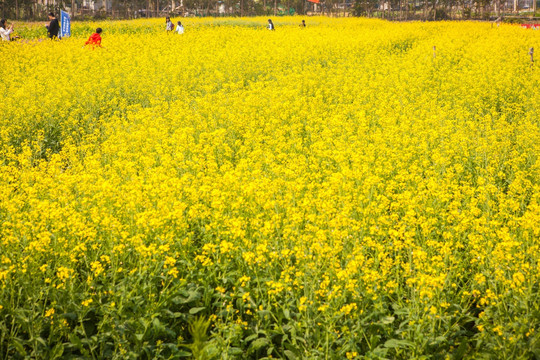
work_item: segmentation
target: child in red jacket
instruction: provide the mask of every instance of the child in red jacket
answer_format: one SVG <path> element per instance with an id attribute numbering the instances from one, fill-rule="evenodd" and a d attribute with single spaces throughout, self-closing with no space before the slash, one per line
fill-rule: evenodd
<path id="1" fill-rule="evenodd" d="M 85 44 L 86 45 L 98 46 L 101 47 L 101 40 L 102 40 L 100 35 L 102 31 L 102 29 L 101 28 L 97 28 L 95 33 L 90 36 L 88 40 Z"/>

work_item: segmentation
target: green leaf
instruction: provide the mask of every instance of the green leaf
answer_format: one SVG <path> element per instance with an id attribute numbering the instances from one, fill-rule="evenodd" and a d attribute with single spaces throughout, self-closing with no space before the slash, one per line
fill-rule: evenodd
<path id="1" fill-rule="evenodd" d="M 50 356 L 51 359 L 57 359 L 61 357 L 64 351 L 64 347 L 62 343 L 58 343 L 52 350 Z"/>
<path id="2" fill-rule="evenodd" d="M 257 312 L 260 317 L 263 317 L 267 315 L 269 315 L 272 313 L 268 310 L 261 310 L 257 311 Z"/>
<path id="3" fill-rule="evenodd" d="M 13 339 L 12 338 L 11 342 L 17 351 L 21 356 L 26 356 L 26 352 L 23 345 L 17 340 Z"/>
<path id="4" fill-rule="evenodd" d="M 70 342 L 74 345 L 79 349 L 82 349 L 83 345 L 80 339 L 77 335 L 72 333 L 72 334 L 69 335 Z"/>
<path id="5" fill-rule="evenodd" d="M 380 323 L 385 324 L 385 325 L 393 323 L 395 319 L 395 317 L 391 316 L 387 316 L 389 317 L 385 317 L 380 320 Z"/>
<path id="6" fill-rule="evenodd" d="M 147 320 L 143 318 L 141 318 L 140 317 L 139 322 L 144 328 L 146 330 L 150 324 L 150 321 Z"/>
<path id="7" fill-rule="evenodd" d="M 231 355 L 239 355 L 243 354 L 243 350 L 240 348 L 236 347 L 232 347 L 228 349 L 228 354 Z"/>
<path id="8" fill-rule="evenodd" d="M 160 329 L 162 326 L 160 320 L 158 318 L 154 318 L 152 321 L 153 325 L 156 329 Z"/>
<path id="9" fill-rule="evenodd" d="M 290 320 L 290 311 L 288 309 L 284 309 L 283 313 L 284 313 L 285 318 L 288 320 Z"/>
<path id="10" fill-rule="evenodd" d="M 47 347 L 47 343 L 46 342 L 43 338 L 39 337 L 38 336 L 35 340 L 39 343 L 45 347 Z"/>
<path id="11" fill-rule="evenodd" d="M 402 308 L 404 309 L 399 309 L 394 311 L 394 315 L 395 314 L 399 316 L 403 315 L 407 315 L 409 314 L 409 310 L 406 308 Z"/>
<path id="12" fill-rule="evenodd" d="M 206 359 L 210 359 L 214 358 L 221 353 L 219 351 L 216 347 L 215 344 L 211 343 L 209 343 L 205 346 L 204 347 L 202 352 L 206 355 L 205 357 Z"/>
<path id="13" fill-rule="evenodd" d="M 462 339 L 461 338 L 461 342 L 457 349 L 454 352 L 452 358 L 455 359 L 463 359 L 465 356 L 468 350 L 468 348 L 467 341 Z"/>
<path id="14" fill-rule="evenodd" d="M 297 358 L 297 357 L 293 352 L 289 350 L 285 350 L 284 353 L 287 358 L 287 359 L 292 360 L 296 360 Z"/>
<path id="15" fill-rule="evenodd" d="M 186 295 L 188 296 L 186 297 L 178 296 L 172 299 L 171 301 L 176 304 L 186 304 L 200 299 L 201 298 L 201 294 L 196 291 L 188 291 Z"/>
<path id="16" fill-rule="evenodd" d="M 144 334 L 142 334 L 138 333 L 140 334 L 135 334 L 135 336 L 138 341 L 142 341 L 144 337 Z"/>
<path id="17" fill-rule="evenodd" d="M 258 334 L 253 334 L 249 336 L 244 339 L 246 343 L 247 342 L 248 342 L 257 338 L 258 338 Z"/>
<path id="18" fill-rule="evenodd" d="M 70 313 L 66 313 L 62 315 L 65 319 L 73 321 L 76 321 L 78 317 L 76 313 L 72 313 L 72 312 Z"/>
<path id="19" fill-rule="evenodd" d="M 194 307 L 196 308 L 192 308 L 189 310 L 189 314 L 190 314 L 194 315 L 206 309 L 204 308 L 206 307 Z"/>
<path id="20" fill-rule="evenodd" d="M 384 347 L 389 348 L 400 348 L 411 347 L 414 345 L 411 342 L 406 340 L 391 339 L 387 341 L 386 341 L 384 345 Z"/>
<path id="21" fill-rule="evenodd" d="M 258 338 L 251 343 L 250 348 L 253 351 L 255 351 L 259 349 L 269 345 L 270 344 L 270 340 L 266 338 Z"/>
<path id="22" fill-rule="evenodd" d="M 380 336 L 379 335 L 371 334 L 370 339 L 370 349 L 376 348 L 379 344 L 380 340 Z"/>
<path id="23" fill-rule="evenodd" d="M 388 349 L 379 347 L 378 347 L 373 350 L 373 354 L 381 358 L 386 358 L 387 352 L 388 354 Z"/>
<path id="24" fill-rule="evenodd" d="M 439 336 L 434 339 L 434 340 L 430 342 L 430 346 L 434 346 L 444 342 L 446 341 L 446 337 L 442 336 Z"/>

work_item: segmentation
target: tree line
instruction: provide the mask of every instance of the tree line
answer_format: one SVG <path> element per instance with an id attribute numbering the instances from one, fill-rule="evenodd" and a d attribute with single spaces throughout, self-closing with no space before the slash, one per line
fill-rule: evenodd
<path id="1" fill-rule="evenodd" d="M 509 17 L 535 17 L 540 0 L 0 0 L 0 13 L 3 18 L 19 20 L 44 20 L 48 12 L 57 12 L 61 9 L 69 12 L 74 19 L 91 19 L 108 18 L 127 19 L 141 17 L 158 17 L 167 15 L 182 16 L 248 16 L 267 15 L 271 16 L 299 14 L 303 15 L 356 16 L 377 17 L 396 20 L 490 19 Z"/>

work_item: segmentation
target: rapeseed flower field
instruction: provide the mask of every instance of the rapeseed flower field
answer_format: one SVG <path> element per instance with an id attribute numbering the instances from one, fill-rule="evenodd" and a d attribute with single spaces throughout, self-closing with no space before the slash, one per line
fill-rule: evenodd
<path id="1" fill-rule="evenodd" d="M 307 18 L 307 29 L 300 28 L 297 16 L 274 19 L 276 31 L 265 31 L 266 19 L 183 19 L 185 34 L 166 34 L 164 20 L 74 24 L 73 37 L 61 40 L 0 44 L 2 97 L 0 111 L 0 359 L 38 358 L 194 359 L 463 359 L 531 359 L 540 357 L 539 241 L 540 237 L 540 64 L 531 64 L 528 48 L 540 49 L 540 33 L 513 26 L 471 22 L 391 23 L 378 20 Z M 103 49 L 81 48 L 96 26 L 103 27 Z M 23 35 L 44 36 L 43 29 L 31 25 L 18 31 Z"/>

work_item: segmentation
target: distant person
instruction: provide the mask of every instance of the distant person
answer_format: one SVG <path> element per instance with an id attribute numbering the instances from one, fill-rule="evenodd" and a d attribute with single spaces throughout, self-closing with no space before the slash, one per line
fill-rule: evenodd
<path id="1" fill-rule="evenodd" d="M 176 29 L 176 33 L 181 34 L 185 33 L 184 32 L 184 28 L 180 21 L 178 21 Z"/>
<path id="2" fill-rule="evenodd" d="M 55 17 L 54 13 L 50 12 L 48 15 L 48 17 L 50 21 L 49 25 L 45 25 L 47 29 L 49 38 L 52 39 L 58 38 L 59 29 L 60 29 L 59 23 L 57 18 Z"/>
<path id="3" fill-rule="evenodd" d="M 274 31 L 275 29 L 274 25 L 271 19 L 268 19 L 268 24 L 267 29 L 270 30 Z"/>
<path id="4" fill-rule="evenodd" d="M 13 32 L 14 27 L 12 23 L 8 28 L 6 25 L 6 19 L 1 19 L 0 22 L 0 36 L 2 41 L 11 41 L 11 35 Z"/>
<path id="5" fill-rule="evenodd" d="M 302 20 L 301 25 L 300 23 L 300 27 L 305 28 L 306 27 L 305 20 Z"/>
<path id="6" fill-rule="evenodd" d="M 87 42 L 86 40 L 85 47 L 86 45 L 90 45 L 93 47 L 101 47 L 101 43 L 102 39 L 100 34 L 102 33 L 102 29 L 101 28 L 97 28 L 95 33 L 93 33 L 89 38 Z"/>
<path id="7" fill-rule="evenodd" d="M 166 17 L 166 31 L 169 32 L 173 31 L 174 27 L 174 25 L 171 20 L 170 17 Z"/>

